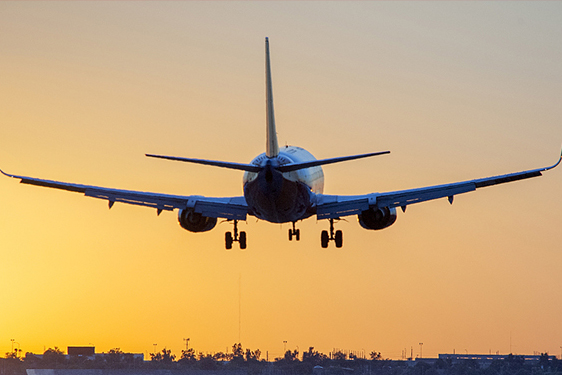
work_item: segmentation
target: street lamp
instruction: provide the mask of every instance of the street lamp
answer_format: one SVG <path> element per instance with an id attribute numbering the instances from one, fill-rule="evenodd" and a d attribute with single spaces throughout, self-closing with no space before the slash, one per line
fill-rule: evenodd
<path id="1" fill-rule="evenodd" d="M 423 343 L 419 343 L 420 347 L 420 358 L 423 358 L 423 350 L 422 352 L 423 347 Z"/>
<path id="2" fill-rule="evenodd" d="M 152 345 L 154 346 L 153 353 L 156 354 L 156 348 L 157 344 L 156 343 Z"/>
<path id="3" fill-rule="evenodd" d="M 287 341 L 285 340 L 283 341 L 284 347 L 283 356 L 286 352 L 286 347 Z"/>
<path id="4" fill-rule="evenodd" d="M 188 350 L 188 346 L 190 339 L 191 338 L 184 338 L 183 340 L 185 341 L 186 345 L 186 353 Z"/>

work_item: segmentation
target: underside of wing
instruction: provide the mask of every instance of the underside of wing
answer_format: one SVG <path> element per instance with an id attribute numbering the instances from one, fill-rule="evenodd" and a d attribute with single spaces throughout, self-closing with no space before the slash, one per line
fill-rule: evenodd
<path id="1" fill-rule="evenodd" d="M 453 203 L 453 197 L 456 195 L 473 191 L 479 188 L 495 185 L 541 176 L 544 171 L 554 168 L 559 165 L 562 158 L 562 154 L 557 162 L 552 166 L 508 174 L 448 184 L 398 191 L 352 196 L 322 195 L 317 195 L 317 215 L 318 219 L 329 219 L 352 215 L 358 215 L 370 209 L 374 210 L 391 209 L 399 207 L 404 211 L 408 205 L 446 197 L 450 203 Z"/>
<path id="2" fill-rule="evenodd" d="M 108 200 L 110 209 L 116 202 L 155 208 L 158 214 L 164 210 L 169 211 L 176 209 L 191 209 L 198 213 L 208 217 L 231 219 L 240 220 L 245 220 L 248 211 L 244 196 L 234 197 L 221 197 L 185 196 L 126 190 L 62 182 L 8 174 L 1 171 L 0 172 L 9 177 L 20 179 L 21 183 L 58 189 L 81 193 L 89 197 Z"/>

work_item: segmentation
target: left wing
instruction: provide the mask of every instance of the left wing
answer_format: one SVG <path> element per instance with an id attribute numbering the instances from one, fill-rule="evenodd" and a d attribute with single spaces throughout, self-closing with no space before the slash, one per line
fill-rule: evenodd
<path id="1" fill-rule="evenodd" d="M 248 209 L 246 202 L 243 196 L 218 198 L 213 197 L 172 195 L 155 193 L 116 189 L 47 180 L 8 174 L 0 170 L 1 173 L 9 177 L 20 179 L 21 183 L 83 193 L 85 196 L 108 200 L 110 209 L 116 202 L 149 207 L 156 209 L 159 215 L 163 210 L 171 211 L 175 209 L 179 209 L 192 208 L 196 212 L 208 217 L 223 218 L 231 220 L 245 220 Z"/>
<path id="2" fill-rule="evenodd" d="M 408 205 L 446 197 L 452 205 L 454 195 L 473 191 L 479 188 L 540 176 L 543 172 L 554 168 L 559 165 L 562 159 L 562 153 L 560 157 L 554 165 L 547 167 L 491 177 L 472 180 L 448 184 L 399 191 L 352 196 L 326 195 L 317 195 L 317 219 L 332 219 L 350 215 L 356 215 L 372 207 L 381 208 L 389 207 L 387 208 L 401 207 L 404 212 Z"/>

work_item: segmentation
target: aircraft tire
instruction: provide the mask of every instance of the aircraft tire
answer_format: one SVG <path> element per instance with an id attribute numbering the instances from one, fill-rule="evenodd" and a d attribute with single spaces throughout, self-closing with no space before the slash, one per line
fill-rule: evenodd
<path id="1" fill-rule="evenodd" d="M 341 230 L 337 230 L 335 234 L 335 244 L 337 248 L 341 248 L 343 245 L 343 233 Z"/>
<path id="2" fill-rule="evenodd" d="M 329 237 L 328 232 L 325 230 L 324 229 L 321 233 L 321 244 L 322 248 L 326 248 L 328 247 Z"/>
<path id="3" fill-rule="evenodd" d="M 241 230 L 239 240 L 240 249 L 246 249 L 247 245 L 247 239 L 246 232 Z"/>
<path id="4" fill-rule="evenodd" d="M 292 241 L 293 233 L 291 229 L 288 230 L 288 235 L 289 241 Z"/>
<path id="5" fill-rule="evenodd" d="M 295 233 L 296 241 L 299 241 L 300 239 L 300 229 L 296 229 Z"/>
<path id="6" fill-rule="evenodd" d="M 225 235 L 225 248 L 228 250 L 232 249 L 232 245 L 233 241 L 232 234 L 231 232 L 226 232 Z"/>

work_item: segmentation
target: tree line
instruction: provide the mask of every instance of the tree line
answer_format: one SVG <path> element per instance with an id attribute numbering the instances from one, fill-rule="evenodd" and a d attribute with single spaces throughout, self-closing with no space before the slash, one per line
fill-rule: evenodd
<path id="1" fill-rule="evenodd" d="M 140 370 L 170 370 L 177 373 L 199 371 L 222 372 L 226 375 L 234 374 L 263 375 L 481 375 L 528 375 L 543 374 L 562 375 L 562 362 L 545 353 L 541 355 L 540 360 L 527 364 L 522 356 L 510 355 L 503 359 L 493 361 L 490 366 L 483 367 L 475 360 L 467 360 L 456 362 L 441 359 L 431 362 L 417 360 L 413 366 L 408 362 L 383 359 L 380 352 L 372 351 L 367 359 L 338 350 L 328 355 L 315 350 L 313 346 L 301 354 L 298 350 L 287 350 L 283 357 L 275 358 L 273 362 L 269 362 L 264 359 L 260 350 L 244 349 L 240 343 L 235 343 L 230 353 L 218 352 L 213 354 L 197 352 L 192 348 L 182 350 L 179 358 L 166 347 L 159 352 L 150 354 L 150 360 L 146 361 L 131 353 L 126 353 L 117 348 L 93 357 L 75 356 L 67 356 L 57 347 L 47 349 L 41 357 L 28 352 L 23 358 L 16 352 L 7 353 L 0 366 L 0 375 L 26 375 L 25 369 L 117 369 Z"/>

